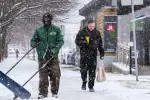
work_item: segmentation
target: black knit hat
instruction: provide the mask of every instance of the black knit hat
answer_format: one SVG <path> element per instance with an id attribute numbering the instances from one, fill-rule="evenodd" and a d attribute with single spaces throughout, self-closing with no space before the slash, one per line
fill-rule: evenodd
<path id="1" fill-rule="evenodd" d="M 45 13 L 43 16 L 43 20 L 44 22 L 44 18 L 48 18 L 51 22 L 53 18 L 53 15 L 49 13 Z"/>

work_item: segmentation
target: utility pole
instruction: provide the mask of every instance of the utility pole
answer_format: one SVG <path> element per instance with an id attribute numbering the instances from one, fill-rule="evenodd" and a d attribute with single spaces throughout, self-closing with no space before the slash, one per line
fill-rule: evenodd
<path id="1" fill-rule="evenodd" d="M 65 26 L 64 25 L 60 25 L 60 27 L 63 37 L 65 36 Z M 63 48 L 61 46 L 60 54 L 61 52 L 60 56 L 61 54 L 60 58 L 62 61 L 63 57 L 63 49 L 62 51 Z"/>
<path id="2" fill-rule="evenodd" d="M 28 37 L 27 43 L 28 47 L 28 52 L 30 49 L 30 42 Z M 31 58 L 29 57 L 30 53 L 28 53 L 28 59 Z"/>
<path id="3" fill-rule="evenodd" d="M 137 52 L 136 43 L 136 39 L 135 26 L 135 20 L 134 22 L 135 17 L 134 6 L 134 0 L 131 0 L 132 10 L 132 15 L 133 23 L 132 21 L 133 29 L 133 39 L 134 47 L 135 61 L 136 75 L 136 81 L 138 81 L 138 70 L 137 57 Z"/>

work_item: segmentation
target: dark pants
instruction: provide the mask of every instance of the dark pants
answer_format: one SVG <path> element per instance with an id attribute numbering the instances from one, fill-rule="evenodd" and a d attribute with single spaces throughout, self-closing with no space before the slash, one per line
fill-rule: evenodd
<path id="1" fill-rule="evenodd" d="M 17 52 L 16 57 L 18 59 L 19 54 Z"/>
<path id="2" fill-rule="evenodd" d="M 81 77 L 84 85 L 85 84 L 87 83 L 87 74 L 89 74 L 89 79 L 88 86 L 89 88 L 93 88 L 95 80 L 96 72 L 95 73 L 96 67 L 96 56 L 89 56 L 81 58 L 80 62 L 80 66 L 81 70 L 80 69 L 81 75 Z"/>
<path id="3" fill-rule="evenodd" d="M 47 97 L 48 94 L 49 80 L 50 77 L 51 89 L 52 94 L 58 94 L 59 87 L 60 77 L 61 73 L 60 75 L 60 70 L 58 58 L 53 58 L 47 65 L 46 67 L 42 69 L 39 73 L 39 80 L 40 78 L 39 83 L 39 93 L 40 91 L 39 95 L 44 95 L 42 96 Z M 43 65 L 43 61 L 41 60 L 39 60 L 39 67 L 40 69 Z"/>

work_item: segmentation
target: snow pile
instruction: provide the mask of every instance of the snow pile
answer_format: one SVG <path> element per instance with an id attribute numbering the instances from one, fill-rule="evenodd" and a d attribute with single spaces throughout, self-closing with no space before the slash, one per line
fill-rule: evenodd
<path id="1" fill-rule="evenodd" d="M 65 99 L 53 98 L 44 98 L 46 99 L 41 99 L 41 100 L 63 100 Z M 40 100 L 40 99 L 32 99 L 33 100 Z"/>

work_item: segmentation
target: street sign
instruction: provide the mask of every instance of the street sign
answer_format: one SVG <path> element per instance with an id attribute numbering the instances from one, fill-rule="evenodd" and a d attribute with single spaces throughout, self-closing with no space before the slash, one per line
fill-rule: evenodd
<path id="1" fill-rule="evenodd" d="M 133 42 L 129 42 L 128 45 L 129 46 L 131 47 L 134 46 Z"/>
<path id="2" fill-rule="evenodd" d="M 133 0 L 121 0 L 122 7 L 123 6 L 127 6 L 131 5 L 131 1 Z M 134 5 L 143 5 L 143 0 L 134 0 Z"/>

